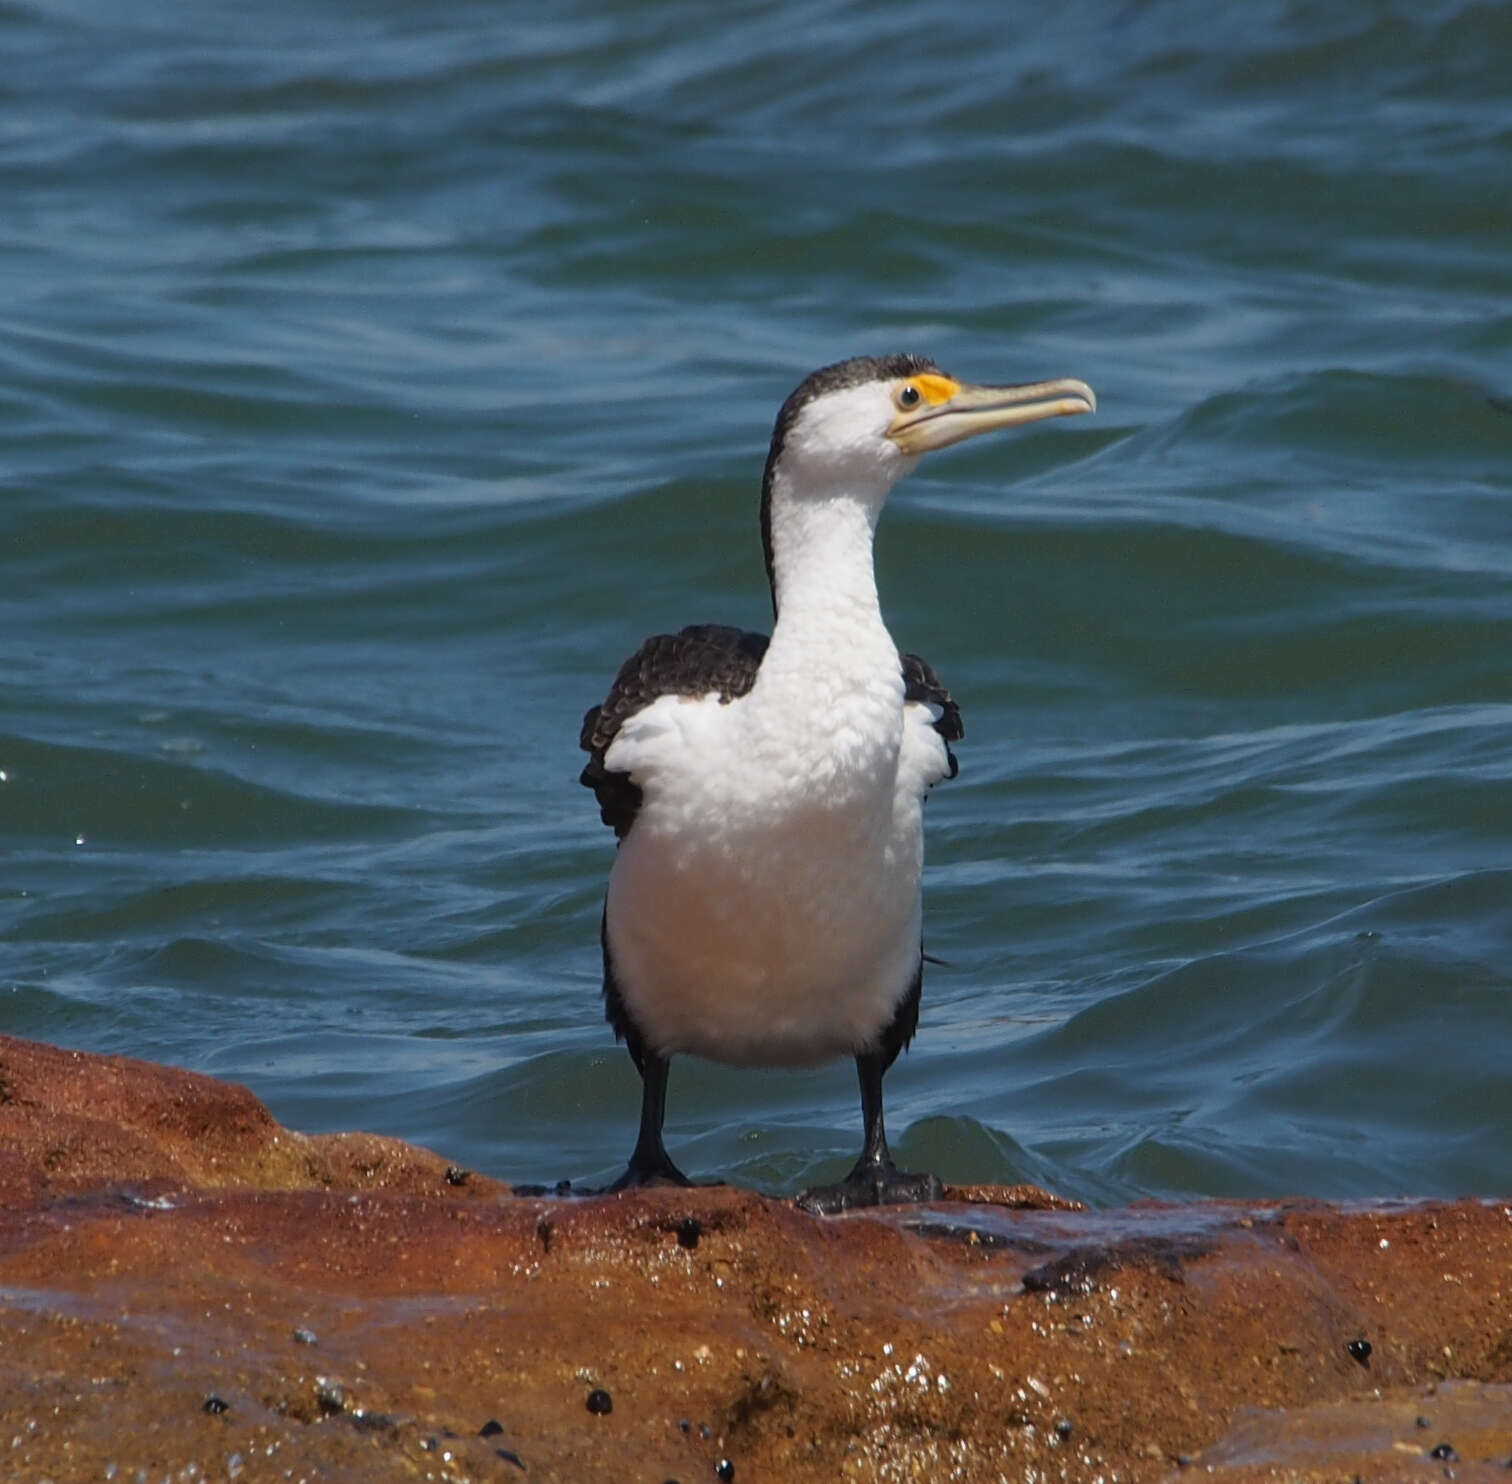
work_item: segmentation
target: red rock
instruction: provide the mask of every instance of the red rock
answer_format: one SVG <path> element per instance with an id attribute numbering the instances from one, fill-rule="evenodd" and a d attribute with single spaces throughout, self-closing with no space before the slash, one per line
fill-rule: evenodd
<path id="1" fill-rule="evenodd" d="M 377 1189 L 435 1191 L 445 1184 L 446 1160 L 400 1141 L 367 1134 L 307 1136 L 279 1127 L 263 1104 L 244 1087 L 183 1070 L 122 1057 L 92 1055 L 0 1035 L 0 1206 L 113 1185 L 174 1182 L 202 1189 Z M 471 1194 L 497 1193 L 507 1187 L 479 1178 Z"/>
<path id="2" fill-rule="evenodd" d="M 941 1204 L 822 1221 L 778 1200 L 722 1188 L 562 1200 L 522 1198 L 479 1176 L 452 1185 L 444 1159 L 389 1139 L 291 1134 L 245 1090 L 186 1072 L 0 1037 L 0 1477 L 64 1481 L 178 1477 L 337 1480 L 709 1480 L 728 1458 L 738 1480 L 1158 1479 L 1187 1457 L 1227 1480 L 1498 1477 L 1512 1444 L 1512 1217 L 1501 1203 L 1393 1204 L 1345 1211 L 1315 1203 L 1203 1203 L 1087 1213 L 1023 1188 L 953 1190 Z M 602 1388 L 613 1410 L 590 1412 L 586 1399 Z M 1359 1338 L 1372 1345 L 1364 1366 L 1346 1348 Z M 1448 1441 L 1458 1462 L 1427 1456 Z"/>

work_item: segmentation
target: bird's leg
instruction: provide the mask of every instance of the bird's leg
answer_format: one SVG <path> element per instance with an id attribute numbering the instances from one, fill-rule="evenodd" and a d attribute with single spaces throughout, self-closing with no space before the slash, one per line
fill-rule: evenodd
<path id="1" fill-rule="evenodd" d="M 838 1184 L 814 1188 L 798 1196 L 798 1205 L 816 1214 L 834 1214 L 857 1207 L 926 1201 L 940 1198 L 944 1186 L 935 1174 L 898 1171 L 892 1160 L 886 1140 L 883 1115 L 882 1080 L 891 1058 L 883 1053 L 861 1053 L 856 1058 L 860 1085 L 864 1134 L 863 1152 L 848 1176 Z"/>
<path id="2" fill-rule="evenodd" d="M 614 1191 L 651 1185 L 668 1185 L 687 1186 L 693 1183 L 672 1163 L 662 1139 L 669 1060 L 650 1051 L 644 1051 L 636 1061 L 644 1083 L 638 1139 L 626 1170 L 608 1189 Z"/>

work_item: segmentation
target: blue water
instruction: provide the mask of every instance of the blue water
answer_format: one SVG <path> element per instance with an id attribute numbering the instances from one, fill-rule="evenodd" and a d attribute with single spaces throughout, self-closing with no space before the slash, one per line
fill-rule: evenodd
<path id="1" fill-rule="evenodd" d="M 888 1078 L 889 1122 L 900 1158 L 955 1179 L 1035 1179 L 1080 1197 L 1505 1192 L 1512 1079 L 1512 10 L 1485 3 L 1140 7 L 1100 0 L 1022 15 L 993 5 L 576 3 L 562 6 L 0 2 L 0 1031 L 179 1063 L 246 1082 L 294 1127 L 394 1132 L 505 1179 L 599 1179 L 618 1170 L 632 1141 L 639 1084 L 601 1019 L 596 925 L 613 842 L 576 779 L 578 721 L 643 635 L 692 621 L 767 622 L 755 498 L 775 407 L 808 369 L 856 352 L 919 349 L 969 380 L 1081 376 L 1098 389 L 1100 413 L 939 454 L 893 497 L 878 553 L 885 610 L 899 642 L 930 657 L 966 713 L 961 776 L 930 801 L 926 923 L 932 953 L 920 1038 Z M 674 1064 L 668 1142 L 683 1167 L 783 1192 L 844 1172 L 860 1142 L 852 1068 L 757 1074 Z"/>

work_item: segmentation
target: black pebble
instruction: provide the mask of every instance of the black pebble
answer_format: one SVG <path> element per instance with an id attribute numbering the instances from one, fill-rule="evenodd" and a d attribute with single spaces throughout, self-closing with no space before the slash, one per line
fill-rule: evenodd
<path id="1" fill-rule="evenodd" d="M 735 1478 L 735 1470 L 733 1462 L 727 1458 L 721 1459 L 715 1470 L 717 1477 L 724 1484 L 728 1484 Z"/>
<path id="2" fill-rule="evenodd" d="M 613 1402 L 610 1393 L 606 1390 L 599 1387 L 589 1392 L 586 1401 L 586 1405 L 589 1412 L 596 1415 L 607 1415 L 613 1411 Z"/>
<path id="3" fill-rule="evenodd" d="M 338 1414 L 346 1410 L 347 1400 L 346 1389 L 339 1383 L 323 1377 L 317 1378 L 316 1393 L 316 1401 L 323 1413 L 330 1415 Z"/>
<path id="4" fill-rule="evenodd" d="M 1453 1446 L 1447 1442 L 1442 1442 L 1429 1451 L 1429 1457 L 1437 1460 L 1448 1461 L 1457 1461 L 1459 1456 Z"/>
<path id="5" fill-rule="evenodd" d="M 317 1336 L 315 1332 L 305 1327 L 297 1327 L 292 1332 L 292 1338 L 297 1343 L 308 1345 L 313 1345 L 317 1343 Z"/>
<path id="6" fill-rule="evenodd" d="M 679 1430 L 685 1434 L 691 1433 L 691 1422 L 687 1419 L 681 1419 L 678 1423 Z"/>
<path id="7" fill-rule="evenodd" d="M 1354 1339 L 1347 1343 L 1346 1348 L 1351 1357 L 1357 1362 L 1363 1366 L 1367 1365 L 1373 1348 L 1370 1342 L 1364 1339 Z"/>
<path id="8" fill-rule="evenodd" d="M 680 1246 L 686 1249 L 693 1249 L 697 1247 L 701 1234 L 701 1225 L 696 1217 L 690 1216 L 684 1218 L 677 1228 L 677 1239 Z"/>
<path id="9" fill-rule="evenodd" d="M 466 1184 L 470 1177 L 470 1172 L 464 1168 L 456 1165 L 450 1165 L 445 1172 L 445 1178 L 448 1184 L 455 1187 L 460 1187 Z"/>
<path id="10" fill-rule="evenodd" d="M 489 1419 L 479 1429 L 478 1436 L 486 1438 L 497 1436 L 504 1432 L 503 1426 L 495 1419 Z"/>
<path id="11" fill-rule="evenodd" d="M 1062 1417 L 1055 1424 L 1055 1430 L 1058 1436 L 1063 1440 L 1070 1437 L 1074 1430 L 1072 1422 L 1067 1418 Z"/>
<path id="12" fill-rule="evenodd" d="M 219 1415 L 229 1411 L 229 1404 L 223 1399 L 214 1393 L 207 1395 L 203 1403 L 202 1410 L 210 1415 Z"/>

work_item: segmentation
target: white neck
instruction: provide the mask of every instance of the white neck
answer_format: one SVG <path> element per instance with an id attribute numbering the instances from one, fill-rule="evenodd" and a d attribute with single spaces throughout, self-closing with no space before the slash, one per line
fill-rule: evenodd
<path id="1" fill-rule="evenodd" d="M 783 727 L 809 733 L 807 744 L 812 753 L 834 745 L 838 737 L 868 735 L 880 745 L 901 723 L 902 681 L 896 649 L 881 617 L 873 563 L 873 541 L 876 523 L 886 491 L 839 489 L 817 496 L 796 496 L 779 485 L 775 490 L 770 512 L 777 613 L 772 639 L 751 698 L 759 707 L 768 702 L 781 714 Z"/>
<path id="2" fill-rule="evenodd" d="M 866 492 L 832 491 L 819 498 L 793 498 L 778 484 L 770 514 L 778 630 L 790 618 L 809 623 L 827 618 L 880 622 L 873 553 L 875 530 L 881 502 Z"/>

